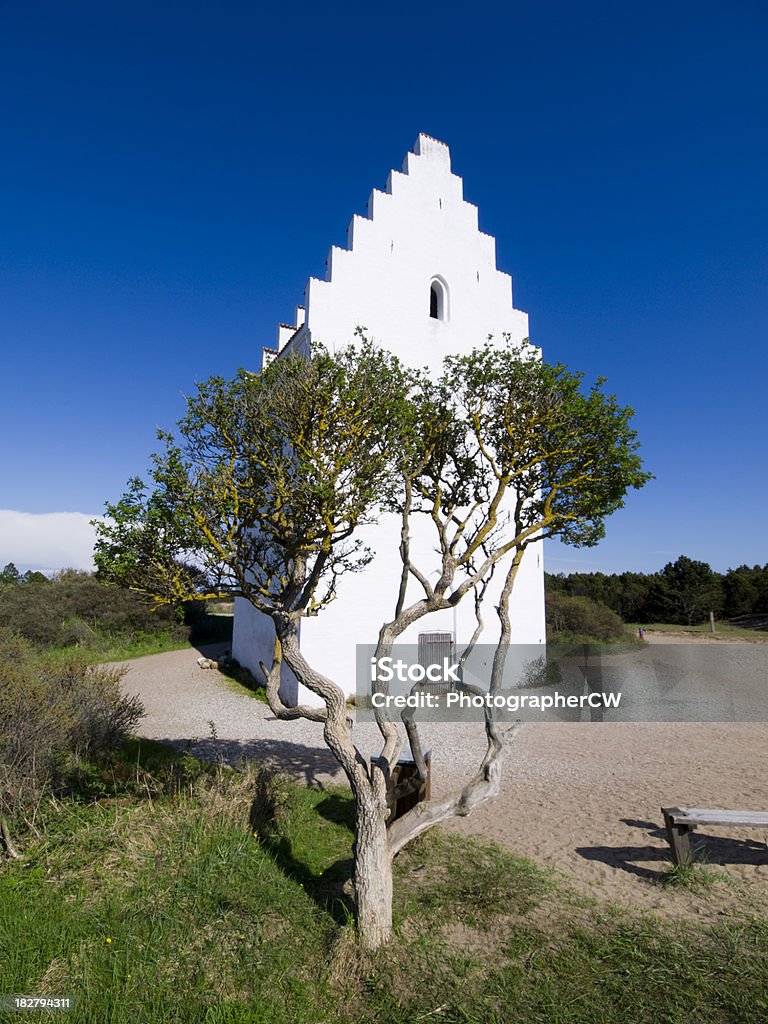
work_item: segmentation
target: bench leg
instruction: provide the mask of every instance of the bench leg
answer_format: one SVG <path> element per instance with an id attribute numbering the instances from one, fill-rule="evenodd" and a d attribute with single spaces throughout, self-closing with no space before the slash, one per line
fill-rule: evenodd
<path id="1" fill-rule="evenodd" d="M 674 860 L 676 864 L 682 867 L 693 863 L 693 851 L 690 841 L 690 835 L 694 830 L 688 826 L 682 825 L 674 825 L 669 829 L 670 843 Z"/>
<path id="2" fill-rule="evenodd" d="M 693 863 L 693 852 L 690 841 L 690 834 L 694 831 L 694 827 L 683 824 L 674 823 L 669 815 L 665 812 L 664 814 L 668 840 L 672 853 L 673 862 L 678 866 L 685 866 Z"/>

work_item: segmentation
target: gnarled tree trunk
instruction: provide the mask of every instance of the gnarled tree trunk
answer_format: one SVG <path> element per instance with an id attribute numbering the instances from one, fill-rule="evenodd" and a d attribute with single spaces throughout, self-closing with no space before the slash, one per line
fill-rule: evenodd
<path id="1" fill-rule="evenodd" d="M 385 819 L 387 812 L 386 806 L 382 807 L 379 796 L 373 788 L 363 787 L 355 792 L 357 832 L 354 847 L 354 873 L 359 943 L 364 949 L 375 950 L 389 941 L 392 935 L 392 855 L 390 850 Z"/>

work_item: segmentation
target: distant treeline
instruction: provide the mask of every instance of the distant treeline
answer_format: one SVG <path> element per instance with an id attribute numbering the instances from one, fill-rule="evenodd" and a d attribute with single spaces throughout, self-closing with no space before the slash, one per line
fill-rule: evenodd
<path id="1" fill-rule="evenodd" d="M 744 565 L 722 574 L 715 571 L 706 563 L 682 556 L 655 574 L 628 572 L 616 574 L 594 573 L 546 574 L 547 593 L 587 598 L 611 609 L 626 623 L 645 623 L 664 622 L 692 625 L 705 622 L 712 610 L 717 618 L 730 619 L 768 615 L 768 565 L 751 567 Z"/>

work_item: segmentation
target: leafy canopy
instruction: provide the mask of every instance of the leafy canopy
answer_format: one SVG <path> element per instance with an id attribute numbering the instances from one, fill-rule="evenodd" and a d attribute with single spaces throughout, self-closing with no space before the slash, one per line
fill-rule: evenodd
<path id="1" fill-rule="evenodd" d="M 622 506 L 626 491 L 646 483 L 630 409 L 603 392 L 602 378 L 585 392 L 581 374 L 542 361 L 534 348 L 490 342 L 466 356 L 447 356 L 442 375 L 434 382 L 425 372 L 405 370 L 396 359 L 362 338 L 358 345 L 333 354 L 316 345 L 310 358 L 297 353 L 276 360 L 259 376 L 241 370 L 233 380 L 211 377 L 190 397 L 176 436 L 160 432 L 165 451 L 153 457 L 152 486 L 134 477 L 122 499 L 107 506 L 108 521 L 97 525 L 96 561 L 101 573 L 164 601 L 237 593 L 273 617 L 315 614 L 335 596 L 339 576 L 362 569 L 371 558 L 358 533 L 387 510 L 403 517 L 403 537 L 411 514 L 430 515 L 437 529 L 445 581 L 453 580 L 456 566 L 475 567 L 464 582 L 462 594 L 511 550 L 519 557 L 530 543 L 555 535 L 574 545 L 594 545 L 603 535 L 605 517 Z M 400 548 L 407 573 L 427 581 L 411 563 L 407 543 Z"/>
<path id="2" fill-rule="evenodd" d="M 603 393 L 604 378 L 599 378 L 585 394 L 582 374 L 572 371 L 560 363 L 550 364 L 540 359 L 535 349 L 510 343 L 494 344 L 490 342 L 466 356 L 450 356 L 446 359 L 447 373 L 455 392 L 469 433 L 492 477 L 515 490 L 514 531 L 519 543 L 555 536 L 574 546 L 594 546 L 604 535 L 604 519 L 623 505 L 627 489 L 643 487 L 651 475 L 643 471 L 636 431 L 631 426 L 632 408 L 620 406 L 614 396 Z"/>
<path id="3" fill-rule="evenodd" d="M 279 359 L 258 376 L 241 370 L 232 381 L 214 377 L 199 385 L 178 428 L 178 438 L 160 431 L 165 450 L 153 456 L 152 487 L 136 477 L 118 503 L 106 505 L 109 522 L 97 525 L 96 563 L 101 573 L 166 601 L 233 592 L 243 595 L 263 611 L 294 610 L 311 615 L 335 597 L 337 577 L 345 571 L 358 571 L 371 556 L 354 534 L 360 527 L 375 521 L 397 480 L 394 455 L 406 434 L 408 376 L 395 359 L 366 342 L 333 355 L 316 345 L 311 359 L 298 354 Z"/>

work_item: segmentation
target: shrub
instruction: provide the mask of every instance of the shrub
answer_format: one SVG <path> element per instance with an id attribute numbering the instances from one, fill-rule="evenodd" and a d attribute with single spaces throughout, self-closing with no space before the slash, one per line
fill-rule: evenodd
<path id="1" fill-rule="evenodd" d="M 9 815 L 18 820 L 27 819 L 47 786 L 54 792 L 66 791 L 77 776 L 79 764 L 111 753 L 135 727 L 144 712 L 138 698 L 121 695 L 120 683 L 124 670 L 89 666 L 75 656 L 55 664 L 36 654 L 28 641 L 16 634 L 0 631 L 0 815 Z"/>
<path id="2" fill-rule="evenodd" d="M 548 591 L 546 601 L 546 611 L 547 629 L 551 634 L 584 637 L 602 641 L 624 638 L 627 634 L 625 625 L 616 613 L 609 608 L 586 597 L 572 597 L 557 591 Z"/>
<path id="3" fill-rule="evenodd" d="M 205 602 L 191 602 L 184 606 L 157 605 L 144 596 L 127 589 L 103 583 L 95 574 L 65 569 L 50 580 L 38 573 L 16 576 L 6 568 L 0 575 L 0 620 L 6 628 L 26 638 L 39 648 L 76 647 L 99 653 L 108 651 L 118 644 L 165 635 L 174 640 L 197 643 L 231 639 L 232 616 L 212 614 Z"/>
<path id="4" fill-rule="evenodd" d="M 126 589 L 106 585 L 91 573 L 65 569 L 50 580 L 38 574 L 27 582 L 20 581 L 13 585 L 0 586 L 0 619 L 5 627 L 25 637 L 38 647 L 65 646 L 85 647 L 95 650 L 108 647 L 111 638 L 169 632 L 181 639 L 187 639 L 188 630 L 183 621 L 183 609 L 154 605 L 146 598 Z"/>

